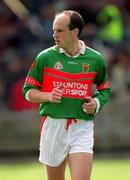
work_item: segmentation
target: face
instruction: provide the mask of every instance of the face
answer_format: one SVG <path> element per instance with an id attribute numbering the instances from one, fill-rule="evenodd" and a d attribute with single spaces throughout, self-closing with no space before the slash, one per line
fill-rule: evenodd
<path id="1" fill-rule="evenodd" d="M 53 24 L 53 29 L 54 33 L 53 35 L 55 42 L 55 43 L 59 48 L 63 48 L 65 49 L 69 46 L 67 45 L 71 46 L 70 45 L 73 41 L 74 36 L 73 35 L 73 30 L 69 30 L 68 25 L 70 20 L 68 16 L 62 14 L 58 16 L 57 16 L 54 21 Z"/>

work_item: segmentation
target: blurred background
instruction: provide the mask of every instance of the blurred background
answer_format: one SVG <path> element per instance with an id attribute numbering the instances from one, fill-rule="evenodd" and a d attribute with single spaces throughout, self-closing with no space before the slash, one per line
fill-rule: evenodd
<path id="1" fill-rule="evenodd" d="M 8 161 L 11 158 L 15 158 L 19 157 L 26 158 L 37 158 L 39 149 L 40 126 L 41 118 L 38 112 L 38 105 L 36 104 L 26 102 L 21 95 L 21 89 L 28 70 L 36 55 L 42 50 L 54 44 L 52 36 L 53 35 L 52 26 L 54 15 L 57 12 L 66 9 L 72 9 L 78 11 L 83 17 L 86 24 L 80 39 L 84 40 L 87 45 L 101 52 L 106 58 L 108 66 L 108 71 L 111 82 L 112 92 L 109 102 L 104 108 L 104 110 L 97 115 L 95 122 L 95 156 L 104 157 L 109 157 L 130 158 L 130 118 L 129 114 L 130 110 L 130 0 L 47 0 L 1 0 L 0 3 L 0 162 Z"/>

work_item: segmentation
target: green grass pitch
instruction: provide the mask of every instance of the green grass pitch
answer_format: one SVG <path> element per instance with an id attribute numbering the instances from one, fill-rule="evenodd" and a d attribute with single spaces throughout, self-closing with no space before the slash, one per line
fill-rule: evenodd
<path id="1" fill-rule="evenodd" d="M 122 160 L 107 160 L 95 159 L 93 163 L 93 168 L 92 173 L 91 180 L 129 180 L 130 178 L 130 159 Z M 0 179 L 3 180 L 46 180 L 45 173 L 45 169 L 44 169 L 42 164 L 33 162 L 19 164 L 21 163 L 10 163 L 9 164 L 5 163 L 0 163 Z M 66 173 L 66 180 L 71 180 L 70 177 L 69 169 L 67 166 Z"/>

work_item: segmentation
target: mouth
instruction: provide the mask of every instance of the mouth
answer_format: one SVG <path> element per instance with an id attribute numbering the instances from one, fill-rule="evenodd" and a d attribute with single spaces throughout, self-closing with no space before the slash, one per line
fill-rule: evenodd
<path id="1" fill-rule="evenodd" d="M 55 39 L 53 40 L 55 40 L 55 44 L 57 45 L 61 42 L 59 40 Z"/>

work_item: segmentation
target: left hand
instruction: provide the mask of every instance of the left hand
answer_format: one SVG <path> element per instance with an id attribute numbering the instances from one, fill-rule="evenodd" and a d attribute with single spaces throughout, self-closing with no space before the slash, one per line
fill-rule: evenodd
<path id="1" fill-rule="evenodd" d="M 93 114 L 95 111 L 97 107 L 97 103 L 96 102 L 92 97 L 88 96 L 85 97 L 86 101 L 82 106 L 84 112 L 88 114 Z"/>

